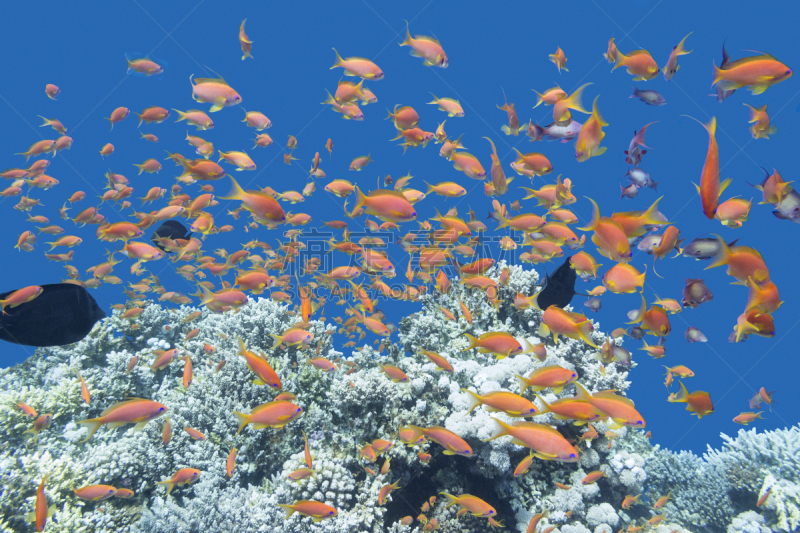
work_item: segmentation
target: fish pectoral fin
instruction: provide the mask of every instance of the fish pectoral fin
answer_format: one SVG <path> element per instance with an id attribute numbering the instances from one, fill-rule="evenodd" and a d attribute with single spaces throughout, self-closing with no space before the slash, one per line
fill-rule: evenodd
<path id="1" fill-rule="evenodd" d="M 751 86 L 751 91 L 752 95 L 758 95 L 763 93 L 768 87 L 769 89 L 769 85 L 763 84 L 761 85 L 757 85 Z"/>
<path id="2" fill-rule="evenodd" d="M 266 384 L 262 379 L 258 378 L 254 380 L 251 382 L 255 385 L 260 386 L 266 385 Z"/>
<path id="3" fill-rule="evenodd" d="M 147 420 L 144 421 L 142 421 L 135 424 L 133 430 L 136 431 L 142 431 L 148 422 Z"/>
<path id="4" fill-rule="evenodd" d="M 599 147 L 593 152 L 592 156 L 597 156 L 601 155 L 606 152 L 607 148 L 608 147 Z"/>
<path id="5" fill-rule="evenodd" d="M 446 455 L 455 455 L 455 452 L 452 451 L 448 449 L 446 449 L 442 452 Z"/>

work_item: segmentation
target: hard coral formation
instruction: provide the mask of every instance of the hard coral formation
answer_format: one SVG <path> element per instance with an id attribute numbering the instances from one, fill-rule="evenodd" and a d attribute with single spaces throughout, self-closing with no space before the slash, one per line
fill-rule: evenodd
<path id="1" fill-rule="evenodd" d="M 545 513 L 539 528 L 554 526 L 557 533 L 605 532 L 643 524 L 658 514 L 652 507 L 656 499 L 671 492 L 666 519 L 648 531 L 759 531 L 788 531 L 798 526 L 798 429 L 764 434 L 744 432 L 704 458 L 653 448 L 640 431 L 599 420 L 583 427 L 544 413 L 531 420 L 555 427 L 581 450 L 576 464 L 536 459 L 527 474 L 513 476 L 513 470 L 531 451 L 505 437 L 487 441 L 498 431 L 497 419 L 509 424 L 515 419 L 482 406 L 473 409 L 466 389 L 482 396 L 495 391 L 520 392 L 516 377 L 553 364 L 576 372 L 587 390 L 627 390 L 629 366 L 602 363 L 586 343 L 562 337 L 558 344 L 537 335 L 542 313 L 536 309 L 516 310 L 511 304 L 516 293 L 532 294 L 539 279 L 535 271 L 499 264 L 487 273 L 495 280 L 509 267 L 509 285 L 501 285 L 497 308 L 481 292 L 457 284 L 449 293 L 421 295 L 422 309 L 401 321 L 396 341 L 343 353 L 330 343 L 332 326 L 315 319 L 307 329 L 315 338 L 309 346 L 277 346 L 270 334 L 284 331 L 299 320 L 285 305 L 266 299 L 251 301 L 235 313 L 215 314 L 184 307 L 172 311 L 150 302 L 133 324 L 117 310 L 74 346 L 39 349 L 26 363 L 0 372 L 0 430 L 8 437 L 0 451 L 0 525 L 11 530 L 26 530 L 26 514 L 33 509 L 35 487 L 47 474 L 46 495 L 57 509 L 47 531 L 140 532 L 241 531 L 418 532 L 424 523 L 400 524 L 401 517 L 423 515 L 442 532 L 486 532 L 492 528 L 485 518 L 458 514 L 438 493 L 473 494 L 497 508 L 497 518 L 510 530 L 524 531 L 534 514 Z M 240 434 L 234 411 L 246 413 L 276 397 L 270 386 L 259 386 L 240 351 L 239 338 L 250 351 L 263 354 L 304 414 L 281 429 L 245 427 Z M 149 398 L 168 406 L 168 415 L 147 423 L 141 431 L 103 427 L 85 443 L 86 430 L 76 423 L 127 397 Z M 464 332 L 477 336 L 489 332 L 504 332 L 533 344 L 545 342 L 547 354 L 543 362 L 528 353 L 501 358 L 469 348 Z M 399 426 L 442 426 L 467 441 L 473 451 L 471 457 L 445 455 L 439 442 L 409 447 L 397 440 Z M 132 490 L 134 497 L 94 503 L 77 499 L 70 488 L 101 483 Z M 336 508 L 337 516 L 314 524 L 298 513 L 288 518 L 279 505 L 312 499 Z M 183 385 L 183 363 L 174 362 L 159 370 L 150 369 L 156 350 L 172 350 L 193 360 L 194 377 L 188 388 Z M 53 417 L 53 424 L 34 439 L 24 432 L 32 423 L 16 405 L 19 401 Z M 176 487 L 168 496 L 157 484 L 184 467 L 202 472 L 196 483 Z M 379 438 L 394 444 L 371 463 L 360 457 L 359 450 Z M 295 482 L 288 475 L 305 465 L 303 431 L 308 438 L 314 473 Z M 457 310 L 461 301 L 470 309 L 472 320 L 443 321 L 439 306 Z M 772 492 L 760 512 L 733 516 L 743 500 L 754 509 L 759 489 Z M 440 371 L 420 350 L 434 351 L 451 362 L 453 373 Z M 339 368 L 329 373 L 306 363 L 313 354 L 333 360 Z M 408 382 L 393 382 L 378 365 L 395 365 L 408 376 Z M 548 403 L 574 395 L 573 385 L 556 394 L 550 389 L 538 392 Z M 83 402 L 75 369 L 83 375 L 92 397 L 90 405 Z M 736 464 L 748 464 L 751 485 L 737 482 Z M 392 482 L 399 487 L 379 506 L 378 491 Z M 587 473 L 598 470 L 606 473 L 595 484 L 581 484 Z M 201 430 L 206 439 L 194 441 L 183 427 Z M 235 446 L 235 465 L 229 477 L 225 461 Z M 639 495 L 640 503 L 621 509 L 623 498 Z M 173 435 L 165 445 L 162 432 L 168 419 Z M 194 327 L 201 332 L 191 340 L 183 340 Z M 597 438 L 580 438 L 592 427 Z M 595 323 L 594 342 L 602 342 Z M 380 473 L 387 460 L 392 468 Z"/>

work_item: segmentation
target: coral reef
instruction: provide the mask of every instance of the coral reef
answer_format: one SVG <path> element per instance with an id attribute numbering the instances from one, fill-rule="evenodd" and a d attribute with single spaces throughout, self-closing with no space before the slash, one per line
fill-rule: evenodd
<path id="1" fill-rule="evenodd" d="M 576 464 L 535 459 L 528 473 L 515 477 L 512 472 L 530 451 L 505 437 L 494 439 L 499 420 L 510 423 L 515 419 L 482 406 L 472 410 L 467 389 L 481 395 L 500 390 L 519 392 L 516 376 L 553 364 L 575 371 L 587 390 L 625 390 L 632 365 L 602 364 L 587 343 L 561 337 L 558 344 L 537 335 L 542 313 L 536 309 L 516 310 L 511 303 L 516 293 L 533 294 L 538 278 L 536 272 L 499 263 L 487 273 L 495 280 L 508 267 L 509 284 L 501 287 L 497 308 L 482 293 L 457 284 L 449 293 L 420 295 L 421 310 L 401 321 L 395 343 L 385 339 L 379 347 L 362 346 L 347 354 L 330 342 L 334 325 L 313 319 L 308 330 L 315 338 L 309 346 L 277 347 L 270 333 L 281 332 L 300 319 L 287 306 L 267 299 L 252 300 L 236 313 L 217 314 L 188 307 L 169 310 L 151 301 L 135 321 L 123 318 L 120 310 L 98 323 L 89 336 L 72 346 L 40 349 L 24 364 L 0 372 L 0 431 L 7 436 L 0 450 L 0 525 L 7 531 L 25 530 L 39 481 L 47 474 L 46 495 L 56 509 L 47 531 L 138 532 L 246 531 L 306 532 L 422 532 L 424 523 L 400 524 L 402 517 L 423 515 L 442 532 L 491 530 L 486 518 L 458 514 L 438 493 L 473 494 L 497 508 L 497 519 L 511 530 L 524 531 L 533 516 L 544 512 L 539 528 L 554 526 L 557 533 L 610 532 L 660 519 L 652 503 L 669 493 L 665 519 L 647 531 L 743 532 L 792 531 L 800 525 L 798 428 L 765 434 L 743 431 L 703 458 L 685 452 L 675 453 L 651 446 L 642 431 L 598 421 L 583 426 L 542 413 L 531 420 L 555 427 L 581 449 Z M 234 411 L 246 413 L 277 395 L 267 386 L 258 386 L 240 351 L 239 338 L 249 350 L 263 353 L 282 381 L 282 391 L 294 393 L 304 415 L 280 429 L 239 428 Z M 151 399 L 167 405 L 168 412 L 140 429 L 101 427 L 91 438 L 79 421 L 98 416 L 107 406 L 130 397 Z M 470 349 L 464 332 L 477 336 L 494 330 L 547 345 L 543 362 L 527 353 L 504 358 Z M 424 446 L 405 447 L 397 437 L 399 426 L 443 426 L 470 443 L 473 457 L 445 455 L 441 445 L 429 440 Z M 314 499 L 336 508 L 337 516 L 315 523 L 297 513 L 288 518 L 279 505 Z M 93 502 L 77 499 L 71 488 L 101 483 L 134 491 L 134 497 Z M 176 361 L 157 371 L 150 368 L 156 350 L 174 349 L 193 362 L 193 381 L 184 387 L 184 363 Z M 184 467 L 201 471 L 196 483 L 176 487 L 169 495 L 157 484 Z M 15 404 L 22 402 L 53 417 L 52 425 L 34 436 L 26 432 L 33 423 Z M 378 438 L 394 443 L 371 464 L 360 457 L 359 449 Z M 314 474 L 296 482 L 288 476 L 305 464 L 303 431 L 308 438 Z M 433 350 L 449 360 L 454 372 L 441 372 L 420 350 Z M 409 377 L 407 382 L 394 383 L 378 366 L 387 363 L 398 367 Z M 333 360 L 339 369 L 328 373 L 306 363 L 316 355 Z M 458 309 L 461 301 L 473 315 L 445 321 L 439 308 Z M 547 402 L 574 396 L 574 386 L 555 394 L 552 390 L 538 392 Z M 92 398 L 89 405 L 82 400 L 76 370 L 83 376 Z M 379 490 L 393 482 L 400 487 L 378 505 Z M 583 477 L 598 469 L 606 474 L 594 484 L 582 484 Z M 235 447 L 235 466 L 229 477 L 225 461 Z M 641 496 L 628 510 L 620 507 L 627 496 Z M 195 441 L 184 428 L 198 429 L 206 438 Z M 162 433 L 168 420 L 173 435 L 165 445 Z M 767 490 L 771 494 L 760 509 L 754 504 Z M 186 332 L 198 328 L 200 333 L 187 341 Z M 582 438 L 592 427 L 597 438 Z M 602 340 L 595 323 L 594 342 Z"/>

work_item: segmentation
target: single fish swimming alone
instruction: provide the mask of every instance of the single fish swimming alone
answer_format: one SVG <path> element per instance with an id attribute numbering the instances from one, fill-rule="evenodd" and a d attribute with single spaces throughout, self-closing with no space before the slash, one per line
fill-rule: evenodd
<path id="1" fill-rule="evenodd" d="M 648 90 L 650 89 L 643 90 L 633 87 L 633 94 L 628 98 L 638 98 L 642 101 L 649 105 L 657 106 L 666 105 L 666 100 L 661 94 L 654 90 Z"/>

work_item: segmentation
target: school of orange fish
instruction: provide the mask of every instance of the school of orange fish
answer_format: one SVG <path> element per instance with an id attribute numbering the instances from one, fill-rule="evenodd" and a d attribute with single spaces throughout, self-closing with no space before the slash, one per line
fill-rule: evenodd
<path id="1" fill-rule="evenodd" d="M 167 157 L 182 169 L 168 199 L 166 188 L 154 187 L 139 198 L 143 204 L 167 203 L 154 212 L 136 212 L 132 202 L 134 189 L 124 175 L 109 170 L 107 189 L 99 204 L 69 215 L 87 196 L 81 190 L 71 194 L 59 212 L 75 228 L 96 225 L 96 239 L 122 245 L 84 279 L 69 263 L 82 239 L 34 212 L 41 201 L 30 193 L 55 187 L 59 181 L 46 173 L 50 160 L 38 157 L 71 148 L 72 141 L 59 119 L 43 119 L 60 137 L 36 142 L 20 155 L 36 160 L 27 168 L 8 168 L 0 176 L 14 181 L 0 193 L 5 197 L 20 196 L 15 209 L 25 211 L 36 228 L 19 235 L 16 249 L 31 253 L 42 234 L 53 236 L 46 258 L 65 262 L 69 281 L 91 288 L 124 282 L 112 272 L 124 255 L 133 260 L 129 273 L 139 279 L 127 285 L 123 317 L 135 321 L 148 295 L 159 294 L 159 300 L 188 305 L 192 298 L 161 286 L 159 279 L 145 270 L 146 263 L 172 259 L 176 272 L 199 287 L 195 295 L 211 313 L 234 312 L 252 296 L 269 291 L 273 299 L 291 304 L 291 276 L 283 272 L 302 248 L 299 228 L 312 220 L 310 214 L 286 212 L 281 203 L 299 204 L 316 190 L 316 180 L 326 178 L 319 150 L 313 157 L 309 182 L 302 191 L 245 190 L 230 176 L 231 192 L 215 198 L 213 182 L 227 177 L 222 161 L 240 171 L 256 170 L 256 163 L 243 151 L 219 152 L 219 162 L 210 160 L 215 148 L 199 135 L 185 138 L 201 157 L 193 160 L 176 152 Z M 750 291 L 732 334 L 737 342 L 750 335 L 774 336 L 773 314 L 781 303 L 767 266 L 757 250 L 717 239 L 697 239 L 682 249 L 679 230 L 658 211 L 658 200 L 646 211 L 618 212 L 605 217 L 593 199 L 594 214 L 579 236 L 569 227 L 579 220 L 567 207 L 577 201 L 569 177 L 527 192 L 526 200 L 536 198 L 538 213 L 509 214 L 525 207 L 517 201 L 507 207 L 501 201 L 512 179 L 507 177 L 491 139 L 490 172 L 460 142 L 444 133 L 444 121 L 432 132 L 419 128 L 420 116 L 412 107 L 395 105 L 389 115 L 403 150 L 441 143 L 440 155 L 468 178 L 481 181 L 492 200 L 492 217 L 503 227 L 524 234 L 522 262 L 543 263 L 583 247 L 588 233 L 598 253 L 613 262 L 590 295 L 643 292 L 645 273 L 630 264 L 632 243 L 647 235 L 640 246 L 658 260 L 672 252 L 711 260 L 709 268 L 720 266 Z M 463 285 L 481 292 L 497 306 L 498 285 L 507 282 L 508 270 L 497 281 L 484 274 L 495 261 L 472 256 L 486 226 L 472 212 L 466 221 L 453 210 L 419 223 L 420 230 L 399 238 L 409 255 L 404 290 L 391 289 L 382 279 L 395 277 L 396 268 L 373 237 L 350 242 L 347 221 L 328 221 L 324 225 L 343 232 L 340 241 L 330 240 L 331 250 L 360 258 L 360 267 L 344 266 L 320 273 L 318 261 L 310 260 L 294 275 L 302 320 L 287 331 L 275 332 L 275 344 L 313 351 L 309 322 L 326 302 L 314 290 L 326 285 L 337 298 L 359 302 L 347 309 L 348 318 L 334 317 L 342 334 L 362 340 L 367 331 L 387 338 L 393 330 L 372 299 L 377 292 L 386 300 L 414 300 L 429 289 L 446 293 L 451 284 L 442 267 L 455 266 Z M 645 428 L 645 422 L 630 400 L 611 391 L 590 393 L 576 382 L 576 372 L 550 365 L 519 379 L 520 392 L 500 391 L 481 396 L 469 391 L 475 408 L 482 405 L 518 418 L 549 412 L 587 427 L 582 440 L 598 437 L 591 421 L 611 418 L 615 427 Z M 668 315 L 712 298 L 700 279 L 687 280 L 682 302 L 663 298 L 630 313 L 632 330 L 618 328 L 600 348 L 592 342 L 592 324 L 584 315 L 554 306 L 543 309 L 541 335 L 579 339 L 595 348 L 604 363 L 629 364 L 631 354 L 614 343 L 623 334 L 641 339 L 645 332 L 663 339 L 671 330 Z M 434 193 L 451 199 L 467 193 L 455 180 L 427 185 L 426 193 L 409 187 L 410 174 L 367 192 L 347 180 L 333 179 L 323 189 L 340 198 L 356 197 L 350 212 L 344 199 L 344 212 L 353 219 L 367 214 L 366 227 L 394 232 L 417 218 L 414 204 Z M 585 84 L 569 96 L 558 86 L 539 93 L 539 104 L 553 106 L 553 124 L 520 123 L 513 102 L 497 106 L 507 113 L 506 135 L 528 134 L 533 142 L 545 138 L 575 141 L 575 158 L 580 162 L 603 154 L 604 121 L 596 99 L 584 125 L 575 121 L 571 112 L 588 113 L 580 101 Z M 720 102 L 742 87 L 757 95 L 793 74 L 789 68 L 767 53 L 731 61 L 726 52 L 721 67 L 714 66 L 713 79 Z M 384 79 L 384 71 L 369 59 L 335 54 L 334 67 L 360 82 L 341 81 L 324 103 L 347 120 L 367 120 L 364 111 L 378 98 L 363 84 Z M 751 203 L 737 198 L 719 202 L 727 183 L 720 183 L 719 155 L 715 138 L 716 119 L 705 126 L 710 141 L 697 188 L 705 216 L 736 228 L 746 221 Z M 577 462 L 580 450 L 549 425 L 520 421 L 510 425 L 499 421 L 495 438 L 507 435 L 532 451 L 513 474 L 525 473 L 534 459 Z M 290 225 L 278 249 L 254 239 L 236 251 L 216 250 L 222 261 L 204 251 L 205 238 L 233 230 L 232 225 L 218 225 L 208 208 L 228 201 L 234 221 L 249 213 L 246 229 L 263 232 Z M 614 69 L 624 66 L 637 82 L 675 76 L 686 38 L 673 48 L 662 70 L 647 50 L 620 52 L 611 38 L 605 56 Z M 132 399 L 109 406 L 96 418 L 81 421 L 92 436 L 101 426 L 142 425 L 166 413 L 168 407 L 148 399 Z M 282 427 L 303 414 L 292 393 L 284 392 L 248 413 L 237 413 L 241 431 L 251 423 L 255 429 Z M 448 454 L 472 457 L 472 448 L 461 437 L 442 427 L 398 427 L 398 438 L 409 447 L 433 440 Z M 544 361 L 547 349 L 499 331 L 474 337 L 466 333 L 471 347 L 503 358 L 527 352 Z M 220 77 L 191 79 L 192 98 L 215 112 L 242 103 L 242 97 Z M 797 211 L 790 211 L 794 190 L 776 171 L 759 184 L 764 201 L 795 222 Z M 447 68 L 449 59 L 435 38 L 409 34 L 400 42 L 427 66 Z M 282 382 L 266 357 L 249 350 L 240 338 L 240 351 L 259 384 L 280 392 Z M 198 238 L 155 238 L 153 245 L 138 239 L 154 224 L 182 216 Z M 520 153 L 510 168 L 531 180 L 553 172 L 553 165 L 541 152 Z M 685 403 L 700 419 L 714 411 L 708 392 L 690 392 L 681 382 L 668 401 Z M 444 494 L 449 504 L 496 524 L 496 509 L 476 496 Z M 184 387 L 192 385 L 192 361 L 177 349 L 156 351 L 153 372 L 184 359 Z M 311 500 L 284 505 L 288 516 L 295 512 L 320 520 L 337 515 L 336 508 Z M 573 382 L 577 395 L 538 407 L 522 395 L 527 389 L 560 391 Z M 270 120 L 258 111 L 246 111 L 244 122 L 258 132 L 254 150 L 270 146 Z M 580 250 L 570 258 L 571 267 L 584 279 L 597 279 L 600 266 L 590 252 Z M 94 501 L 134 494 L 105 484 L 75 489 L 77 497 Z M 775 132 L 764 107 L 751 109 L 751 134 L 759 139 Z M 194 109 L 175 112 L 200 132 L 215 127 L 207 112 Z M 0 301 L 3 310 L 34 300 L 42 288 L 31 285 Z M 625 154 L 628 163 L 636 167 L 645 152 L 644 134 L 650 123 L 637 132 Z M 43 529 L 49 516 L 44 478 L 37 491 L 35 517 L 37 532 Z M 128 61 L 128 71 L 147 76 L 163 73 L 162 67 L 147 57 Z M 202 472 L 184 468 L 162 482 L 167 490 L 196 481 Z M 152 106 L 139 113 L 139 126 L 162 123 L 171 115 L 168 109 Z M 623 196 L 654 184 L 641 169 L 632 168 Z M 370 464 L 393 443 L 379 438 L 360 450 L 360 458 Z M 457 99 L 433 97 L 432 103 L 449 117 L 463 117 L 464 111 Z M 33 434 L 47 429 L 52 418 L 22 404 L 18 405 L 33 421 Z M 111 223 L 101 211 L 111 201 L 131 219 Z M 666 382 L 695 375 L 686 365 L 667 367 Z M 395 383 L 409 381 L 401 369 L 384 363 L 381 370 Z M 454 372 L 450 363 L 437 352 L 421 352 L 443 371 Z M 337 364 L 318 355 L 308 362 L 323 371 L 338 371 Z M 653 106 L 664 102 L 658 92 L 636 90 L 635 95 Z M 517 295 L 513 304 L 518 310 L 537 306 L 536 296 Z M 289 476 L 300 480 L 313 472 L 311 454 L 306 440 L 306 467 Z M 457 311 L 471 323 L 470 310 L 462 303 L 459 311 L 441 308 L 443 320 L 453 320 Z M 119 107 L 108 116 L 111 127 L 129 117 L 130 109 Z M 253 57 L 243 21 L 239 36 L 244 59 Z M 137 165 L 139 173 L 163 170 L 156 158 Z M 369 155 L 353 158 L 348 170 L 359 171 L 372 161 Z M 298 139 L 290 136 L 283 160 L 291 165 Z M 664 343 L 643 346 L 654 359 L 665 356 Z M 560 47 L 550 58 L 561 72 L 568 59 Z M 763 387 L 750 404 L 754 409 L 772 398 Z M 690 342 L 706 340 L 700 331 L 692 328 L 685 335 Z M 746 411 L 734 420 L 746 424 L 760 415 Z M 398 486 L 396 482 L 382 487 L 379 504 Z M 56 85 L 46 85 L 46 95 L 55 100 L 60 92 Z M 235 469 L 235 447 L 227 458 L 228 475 Z M 582 483 L 595 483 L 604 473 L 591 472 Z M 110 142 L 99 151 L 104 158 L 114 154 Z M 527 529 L 533 533 L 543 515 L 536 515 Z M 168 420 L 163 431 L 165 444 L 173 431 Z M 206 438 L 198 429 L 186 428 L 194 439 Z M 437 529 L 422 513 L 423 530 Z M 627 496 L 622 508 L 638 503 L 637 496 Z M 504 237 L 500 247 L 517 247 L 512 239 Z M 81 377 L 83 401 L 92 401 Z M 153 133 L 141 133 L 142 139 L 159 142 Z M 472 261 L 461 265 L 452 254 L 459 254 Z M 663 497 L 654 506 L 661 510 L 669 497 Z M 334 142 L 329 138 L 325 148 L 331 154 Z M 431 459 L 420 451 L 420 461 Z"/>

